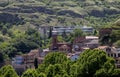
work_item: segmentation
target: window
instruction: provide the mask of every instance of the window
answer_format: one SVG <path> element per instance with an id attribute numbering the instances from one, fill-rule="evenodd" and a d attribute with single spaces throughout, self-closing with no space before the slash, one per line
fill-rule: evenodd
<path id="1" fill-rule="evenodd" d="M 111 54 L 111 57 L 113 57 L 113 54 Z"/>
<path id="2" fill-rule="evenodd" d="M 106 48 L 106 51 L 109 52 L 111 51 L 111 48 Z"/>
<path id="3" fill-rule="evenodd" d="M 116 54 L 114 54 L 114 57 L 116 57 Z"/>
<path id="4" fill-rule="evenodd" d="M 118 53 L 118 57 L 120 57 L 120 53 Z"/>
<path id="5" fill-rule="evenodd" d="M 119 63 L 118 59 L 117 61 L 116 59 L 116 63 Z"/>

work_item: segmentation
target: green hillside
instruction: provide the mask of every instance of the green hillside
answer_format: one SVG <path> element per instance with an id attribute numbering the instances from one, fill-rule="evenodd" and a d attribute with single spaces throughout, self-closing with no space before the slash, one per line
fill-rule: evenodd
<path id="1" fill-rule="evenodd" d="M 47 39 L 41 37 L 39 32 L 38 31 L 39 28 L 37 27 L 44 26 L 77 26 L 75 25 L 81 26 L 85 25 L 90 26 L 92 26 L 96 28 L 104 27 L 108 27 L 114 25 L 114 22 L 120 19 L 120 0 L 0 0 L 0 67 L 2 62 L 3 64 L 4 62 L 4 61 L 8 60 L 15 56 L 16 54 L 18 55 L 26 53 L 28 53 L 30 50 L 40 48 L 38 49 L 44 48 L 48 48 L 51 38 L 45 38 Z M 114 44 L 118 46 L 120 45 L 119 38 L 118 36 L 120 32 L 118 31 L 114 31 L 116 32 L 112 34 L 114 39 L 112 39 L 118 42 L 116 43 Z M 69 40 L 70 41 L 72 38 L 69 39 Z"/>
<path id="2" fill-rule="evenodd" d="M 113 22 L 120 18 L 120 0 L 4 0 L 0 2 L 0 21 L 6 23 L 19 24 L 29 24 L 37 26 L 46 25 L 52 26 L 59 25 L 69 26 L 72 25 L 83 25 L 98 26 L 102 26 L 110 24 L 110 22 Z"/>

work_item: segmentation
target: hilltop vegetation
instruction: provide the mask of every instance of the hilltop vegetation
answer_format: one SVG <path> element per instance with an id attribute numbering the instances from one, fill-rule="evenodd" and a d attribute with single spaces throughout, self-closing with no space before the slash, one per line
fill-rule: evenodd
<path id="1" fill-rule="evenodd" d="M 32 24 L 37 26 L 46 25 L 50 26 L 61 25 L 69 26 L 72 25 L 84 25 L 97 26 L 101 26 L 108 25 L 108 23 L 115 21 L 119 18 L 120 18 L 120 5 L 119 7 L 120 1 L 118 0 L 2 0 L 0 4 L 0 13 L 1 11 L 0 17 L 0 21 L 3 22 L 11 22 L 11 18 L 12 20 L 13 21 L 17 23 L 15 24 L 18 24 L 17 20 L 19 20 L 19 23 L 25 23 L 29 22 L 29 24 Z M 9 15 L 4 15 L 7 13 Z M 11 17 L 9 19 L 9 16 L 13 16 Z M 8 18 L 7 19 L 7 20 L 4 19 Z"/>

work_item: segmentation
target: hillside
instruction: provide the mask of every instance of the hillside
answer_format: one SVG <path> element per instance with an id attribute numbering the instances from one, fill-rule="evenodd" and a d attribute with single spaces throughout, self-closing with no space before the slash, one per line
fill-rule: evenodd
<path id="1" fill-rule="evenodd" d="M 41 37 L 39 31 L 38 33 L 39 26 L 83 26 L 83 25 L 92 26 L 96 28 L 109 26 L 119 19 L 120 19 L 120 0 L 0 0 L 0 65 L 13 57 L 17 54 L 18 55 L 26 53 L 28 53 L 30 50 L 39 48 L 39 49 L 43 48 L 47 48 L 49 45 L 51 38 L 43 38 Z M 116 35 L 117 38 L 117 34 L 112 34 L 115 35 Z M 117 33 L 119 34 L 119 30 Z M 72 38 L 68 39 L 71 40 Z M 119 45 L 119 40 L 118 43 Z"/>
<path id="2" fill-rule="evenodd" d="M 120 0 L 1 0 L 0 5 L 0 22 L 14 24 L 16 25 L 21 24 L 31 24 L 36 26 L 47 25 L 51 26 L 60 25 L 68 26 L 73 25 L 83 25 L 98 26 L 102 26 L 110 24 L 110 22 L 113 22 L 120 18 Z"/>

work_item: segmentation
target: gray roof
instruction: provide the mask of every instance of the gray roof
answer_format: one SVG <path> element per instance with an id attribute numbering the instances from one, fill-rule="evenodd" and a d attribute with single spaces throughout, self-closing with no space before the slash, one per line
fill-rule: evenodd
<path id="1" fill-rule="evenodd" d="M 87 44 L 98 44 L 99 43 L 98 40 L 92 40 L 86 43 Z"/>

